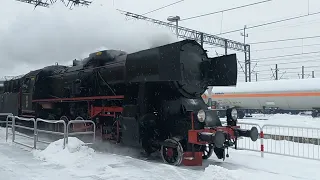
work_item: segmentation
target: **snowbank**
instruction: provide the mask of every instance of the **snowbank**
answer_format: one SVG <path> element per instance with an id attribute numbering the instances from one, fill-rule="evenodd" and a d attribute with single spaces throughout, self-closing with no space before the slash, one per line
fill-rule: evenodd
<path id="1" fill-rule="evenodd" d="M 48 163 L 56 164 L 66 166 L 79 166 L 85 164 L 88 160 L 92 159 L 92 157 L 95 151 L 91 148 L 88 147 L 84 145 L 84 142 L 74 137 L 69 137 L 68 144 L 66 144 L 66 148 L 64 150 L 63 147 L 63 139 L 61 139 L 51 143 L 47 148 L 42 151 L 36 150 L 33 153 L 34 157 L 40 160 L 45 161 Z"/>
<path id="2" fill-rule="evenodd" d="M 241 178 L 239 175 L 239 174 L 238 170 L 234 171 L 235 170 L 229 170 L 225 168 L 215 165 L 209 165 L 205 170 L 203 175 L 201 179 L 199 180 L 240 180 Z"/>

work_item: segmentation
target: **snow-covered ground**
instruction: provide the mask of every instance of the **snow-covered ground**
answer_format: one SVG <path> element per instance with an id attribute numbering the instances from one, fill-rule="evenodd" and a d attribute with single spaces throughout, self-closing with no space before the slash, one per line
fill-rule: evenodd
<path id="1" fill-rule="evenodd" d="M 312 127 L 316 127 L 320 128 L 320 118 L 314 118 L 310 115 L 300 115 L 280 114 L 252 114 L 253 118 L 245 118 L 238 121 L 241 122 L 250 122 L 259 124 L 261 126 L 267 124 L 274 124 L 279 125 L 294 126 Z"/>
<path id="2" fill-rule="evenodd" d="M 214 155 L 208 160 L 204 161 L 203 166 L 199 167 L 176 167 L 165 164 L 157 157 L 147 160 L 145 160 L 139 156 L 139 151 L 128 148 L 120 148 L 117 146 L 106 143 L 96 145 L 94 149 L 90 147 L 83 145 L 83 142 L 76 138 L 70 138 L 66 149 L 62 148 L 63 141 L 59 140 L 52 143 L 43 150 L 34 150 L 11 143 L 11 135 L 9 141 L 5 143 L 5 129 L 0 128 L 0 169 L 1 179 L 12 180 L 51 180 L 55 179 L 64 180 L 89 180 L 128 179 L 164 179 L 168 180 L 175 179 L 227 180 L 268 180 L 272 179 L 287 180 L 298 180 L 302 179 L 315 180 L 320 179 L 320 161 L 302 159 L 266 154 L 262 159 L 259 152 L 242 151 L 231 149 L 229 150 L 230 158 L 227 158 L 225 162 L 217 159 Z M 32 140 L 23 139 L 23 142 L 32 145 Z M 16 136 L 16 140 L 22 140 L 23 137 Z"/>

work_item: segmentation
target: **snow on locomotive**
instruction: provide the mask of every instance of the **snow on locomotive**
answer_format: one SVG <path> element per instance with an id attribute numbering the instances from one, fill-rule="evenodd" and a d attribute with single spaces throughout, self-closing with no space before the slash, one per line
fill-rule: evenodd
<path id="1" fill-rule="evenodd" d="M 224 159 L 226 155 L 225 150 L 234 144 L 239 136 L 250 137 L 252 141 L 256 141 L 259 133 L 255 127 L 250 130 L 240 129 L 236 124 L 237 113 L 235 109 L 228 110 L 227 126 L 223 126 L 215 111 L 208 109 L 201 96 L 209 86 L 224 86 L 235 85 L 237 81 L 237 63 L 235 54 L 228 55 L 212 58 L 208 58 L 205 50 L 194 40 L 185 40 L 177 42 L 129 54 L 121 51 L 109 50 L 93 53 L 80 62 L 75 61 L 72 67 L 58 65 L 45 67 L 31 72 L 21 77 L 4 82 L 4 92 L 1 96 L 0 112 L 11 113 L 17 116 L 47 119 L 62 119 L 66 121 L 77 119 L 92 119 L 96 124 L 97 132 L 101 132 L 101 137 L 108 140 L 112 140 L 128 146 L 142 147 L 148 155 L 159 150 L 165 162 L 174 165 L 178 165 L 182 163 L 186 165 L 197 165 L 202 164 L 202 159 L 208 159 L 214 152 L 219 159 Z"/>

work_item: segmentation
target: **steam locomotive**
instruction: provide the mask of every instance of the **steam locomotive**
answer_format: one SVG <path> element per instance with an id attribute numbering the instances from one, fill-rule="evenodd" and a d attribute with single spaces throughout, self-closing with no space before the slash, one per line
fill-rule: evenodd
<path id="1" fill-rule="evenodd" d="M 61 119 L 67 121 L 75 119 L 89 119 L 94 121 L 101 138 L 123 144 L 127 146 L 140 147 L 148 154 L 160 151 L 163 161 L 173 165 L 193 165 L 202 164 L 202 160 L 210 157 L 214 152 L 219 159 L 225 160 L 227 148 L 236 145 L 237 138 L 241 136 L 250 137 L 252 141 L 256 141 L 259 133 L 255 127 L 250 130 L 240 129 L 237 125 L 237 110 L 229 109 L 227 113 L 227 126 L 223 126 L 216 112 L 208 108 L 201 96 L 209 86 L 225 86 L 236 85 L 237 79 L 237 63 L 235 54 L 227 55 L 213 58 L 209 58 L 201 45 L 191 39 L 173 43 L 129 54 L 125 52 L 116 50 L 106 50 L 93 53 L 81 61 L 75 60 L 72 67 L 57 65 L 50 66 L 30 72 L 18 78 L 12 79 L 4 82 L 4 91 L 0 96 L 0 113 L 12 113 L 16 116 L 38 118 L 54 120 Z"/>

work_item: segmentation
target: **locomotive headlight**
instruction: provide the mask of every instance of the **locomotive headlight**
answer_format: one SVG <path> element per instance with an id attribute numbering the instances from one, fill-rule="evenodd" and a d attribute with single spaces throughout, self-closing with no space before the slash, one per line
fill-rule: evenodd
<path id="1" fill-rule="evenodd" d="M 199 110 L 198 115 L 197 113 L 197 117 L 200 122 L 204 122 L 205 120 L 206 115 L 204 110 Z"/>
<path id="2" fill-rule="evenodd" d="M 237 110 L 236 109 L 232 109 L 231 114 L 231 116 L 234 121 L 237 120 L 238 115 L 237 114 Z"/>

